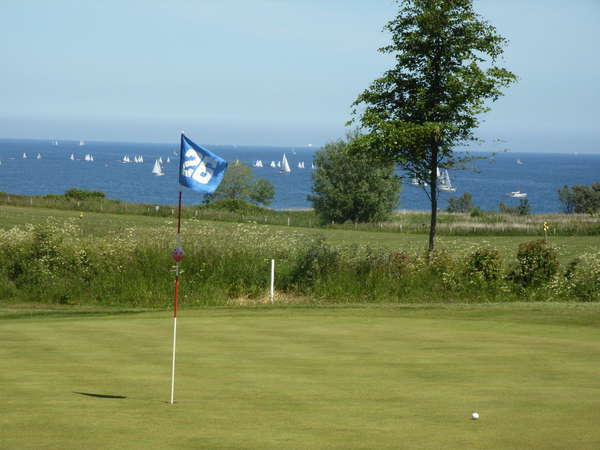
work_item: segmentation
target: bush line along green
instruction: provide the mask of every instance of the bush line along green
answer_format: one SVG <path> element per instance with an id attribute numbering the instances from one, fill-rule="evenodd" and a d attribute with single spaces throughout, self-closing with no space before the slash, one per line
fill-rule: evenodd
<path id="1" fill-rule="evenodd" d="M 274 257 L 277 261 L 276 289 L 280 298 L 310 298 L 312 302 L 327 303 L 386 302 L 407 303 L 420 302 L 469 302 L 557 300 L 596 301 L 600 298 L 600 253 L 583 255 L 563 269 L 558 264 L 555 250 L 543 240 L 522 244 L 512 265 L 504 267 L 495 249 L 478 248 L 464 256 L 454 256 L 442 250 L 431 256 L 353 246 L 338 249 L 319 239 L 307 241 L 292 232 L 276 232 L 266 238 L 256 225 L 239 224 L 233 232 L 221 236 L 219 227 L 197 224 L 184 234 L 186 255 L 182 268 L 182 301 L 184 305 L 222 305 L 245 300 L 266 302 L 269 285 L 269 260 Z M 62 223 L 50 220 L 44 224 L 0 231 L 0 301 L 34 301 L 73 304 L 92 304 L 167 307 L 171 304 L 174 274 L 170 251 L 172 245 L 169 230 L 158 227 L 141 235 L 133 228 L 101 238 L 83 237 L 76 219 Z"/>

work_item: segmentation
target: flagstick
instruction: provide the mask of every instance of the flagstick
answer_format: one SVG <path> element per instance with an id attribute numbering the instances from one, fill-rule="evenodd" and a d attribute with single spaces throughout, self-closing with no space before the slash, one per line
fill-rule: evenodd
<path id="1" fill-rule="evenodd" d="M 175 293 L 174 291 L 173 324 L 173 342 L 172 365 L 172 374 L 171 387 L 170 404 L 174 403 L 175 368 L 176 354 L 176 342 L 177 320 L 178 295 L 179 291 L 179 260 L 176 264 Z M 178 213 L 178 220 L 176 242 L 176 248 L 180 248 L 181 244 L 180 237 L 181 215 L 182 197 L 182 191 L 179 192 Z"/>

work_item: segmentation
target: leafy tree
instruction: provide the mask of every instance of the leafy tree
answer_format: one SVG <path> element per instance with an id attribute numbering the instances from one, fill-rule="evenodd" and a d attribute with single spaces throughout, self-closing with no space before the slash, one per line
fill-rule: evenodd
<path id="1" fill-rule="evenodd" d="M 465 167 L 474 158 L 454 153 L 454 147 L 478 140 L 472 132 L 479 126 L 478 116 L 489 110 L 488 101 L 494 101 L 502 95 L 501 88 L 506 87 L 516 80 L 516 76 L 507 70 L 496 66 L 496 59 L 501 56 L 506 40 L 497 33 L 495 28 L 474 12 L 472 0 L 398 0 L 399 12 L 385 27 L 392 35 L 392 43 L 380 49 L 382 53 L 392 54 L 395 58 L 395 65 L 372 83 L 355 101 L 353 115 L 358 115 L 357 108 L 361 106 L 360 125 L 369 131 L 379 157 L 397 162 L 412 177 L 427 183 L 431 207 L 431 220 L 429 236 L 429 251 L 433 252 L 436 232 L 438 199 L 437 168 Z"/>
<path id="2" fill-rule="evenodd" d="M 584 213 L 593 214 L 600 211 L 600 183 L 594 183 L 590 186 L 582 185 L 575 185 L 570 189 L 566 184 L 563 188 L 558 190 L 560 200 L 563 206 L 563 211 L 567 213 Z"/>
<path id="3" fill-rule="evenodd" d="M 254 202 L 258 204 L 262 204 L 266 206 L 270 205 L 271 202 L 274 197 L 274 187 L 268 180 L 260 178 L 256 180 L 253 185 L 250 194 L 250 199 Z"/>
<path id="4" fill-rule="evenodd" d="M 251 201 L 258 204 L 269 205 L 274 196 L 274 188 L 272 184 L 264 179 L 260 179 L 254 180 L 254 176 L 250 167 L 238 161 L 234 163 L 230 164 L 221 183 L 215 192 L 212 194 L 205 196 L 205 202 L 209 203 L 214 201 L 237 200 L 246 202 Z"/>
<path id="5" fill-rule="evenodd" d="M 448 201 L 447 212 L 455 212 L 464 213 L 469 212 L 474 209 L 476 209 L 474 205 L 472 200 L 472 196 L 469 192 L 465 192 L 462 196 L 458 197 L 452 196 L 448 197 Z"/>
<path id="6" fill-rule="evenodd" d="M 327 144 L 314 155 L 316 168 L 313 174 L 313 194 L 308 196 L 308 200 L 312 202 L 316 213 L 320 216 L 323 222 L 331 222 L 342 223 L 349 220 L 355 222 L 369 222 L 385 220 L 390 214 L 398 203 L 400 188 L 400 179 L 395 173 L 394 164 L 375 160 L 368 155 L 373 151 L 369 146 L 369 140 L 355 133 L 346 140 L 341 140 Z"/>
<path id="7" fill-rule="evenodd" d="M 573 192 L 572 192 L 567 185 L 564 185 L 563 188 L 557 190 L 559 196 L 559 200 L 562 205 L 563 212 L 567 213 L 567 214 L 575 212 L 575 205 Z"/>

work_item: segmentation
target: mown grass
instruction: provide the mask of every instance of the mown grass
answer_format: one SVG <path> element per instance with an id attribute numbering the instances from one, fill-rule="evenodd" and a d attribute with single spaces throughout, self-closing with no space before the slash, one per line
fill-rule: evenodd
<path id="1" fill-rule="evenodd" d="M 193 206 L 184 206 L 182 212 L 183 218 L 224 222 L 281 225 L 307 228 L 368 231 L 373 232 L 424 234 L 428 232 L 429 222 L 429 212 L 403 210 L 395 212 L 387 221 L 376 223 L 342 223 L 323 223 L 313 210 L 274 210 L 234 201 L 211 205 Z M 437 230 L 439 235 L 456 236 L 544 236 L 543 226 L 545 222 L 550 225 L 549 235 L 554 236 L 600 236 L 600 217 L 583 214 L 535 214 L 523 216 L 487 211 L 480 211 L 475 215 L 464 213 L 451 213 L 440 211 L 438 215 L 438 225 Z M 69 211 L 106 213 L 120 215 L 136 215 L 157 218 L 173 218 L 176 214 L 176 206 L 124 202 L 103 198 L 88 198 L 79 200 L 60 195 L 33 196 L 12 194 L 0 192 L 0 205 Z"/>
<path id="2" fill-rule="evenodd" d="M 347 448 L 493 448 L 597 448 L 600 444 L 600 389 L 597 382 L 598 361 L 591 356 L 600 353 L 600 316 L 597 304 L 515 304 L 511 305 L 312 308 L 218 308 L 182 311 L 179 318 L 176 405 L 168 405 L 172 323 L 168 313 L 57 317 L 53 316 L 0 320 L 0 360 L 10 362 L 0 369 L 2 449 L 201 448 Z M 469 419 L 474 410 L 481 415 L 479 422 Z"/>

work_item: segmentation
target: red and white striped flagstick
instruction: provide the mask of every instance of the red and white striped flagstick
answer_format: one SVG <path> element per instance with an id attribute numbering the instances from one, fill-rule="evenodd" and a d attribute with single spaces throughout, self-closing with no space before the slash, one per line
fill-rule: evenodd
<path id="1" fill-rule="evenodd" d="M 170 404 L 174 403 L 175 370 L 176 352 L 177 313 L 179 290 L 179 265 L 184 256 L 183 248 L 182 250 L 181 245 L 180 233 L 181 225 L 182 194 L 182 193 L 180 190 L 179 194 L 178 211 L 178 220 L 176 240 L 176 247 L 172 252 L 172 256 L 176 263 L 176 271 L 174 297 L 173 318 L 173 342 L 172 365 L 172 374 L 171 387 Z"/>

